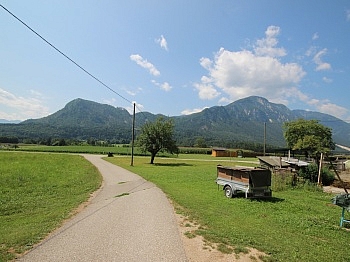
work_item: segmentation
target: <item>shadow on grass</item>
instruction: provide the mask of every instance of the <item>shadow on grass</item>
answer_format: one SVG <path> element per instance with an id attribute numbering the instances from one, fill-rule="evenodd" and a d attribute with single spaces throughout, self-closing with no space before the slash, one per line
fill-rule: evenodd
<path id="1" fill-rule="evenodd" d="M 193 165 L 186 163 L 156 163 L 153 165 L 158 166 L 165 166 L 174 167 L 189 166 L 193 166 Z"/>
<path id="2" fill-rule="evenodd" d="M 264 202 L 277 203 L 285 201 L 285 199 L 275 197 L 271 197 L 269 198 L 252 198 L 250 199 L 251 201 Z"/>
<path id="3" fill-rule="evenodd" d="M 264 202 L 277 203 L 285 201 L 285 199 L 274 197 L 268 197 L 264 198 L 248 198 L 248 200 L 253 201 L 260 202 Z M 233 197 L 236 198 L 245 198 L 245 193 L 243 192 L 239 192 Z"/>

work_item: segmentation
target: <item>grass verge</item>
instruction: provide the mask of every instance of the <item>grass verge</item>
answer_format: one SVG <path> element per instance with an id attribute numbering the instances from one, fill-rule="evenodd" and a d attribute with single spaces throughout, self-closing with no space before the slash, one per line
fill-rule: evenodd
<path id="1" fill-rule="evenodd" d="M 74 155 L 9 152 L 0 152 L 0 253 L 0 261 L 7 261 L 13 259 L 18 255 L 29 249 L 35 244 L 39 242 L 49 233 L 62 223 L 63 220 L 69 217 L 77 206 L 87 200 L 92 192 L 96 190 L 101 184 L 101 177 L 96 168 L 80 156 Z"/>
<path id="2" fill-rule="evenodd" d="M 130 167 L 130 159 L 115 157 L 106 159 L 139 175 L 159 186 L 175 203 L 181 207 L 180 211 L 191 219 L 198 222 L 201 226 L 194 234 L 203 236 L 206 240 L 211 242 L 234 247 L 252 247 L 264 252 L 270 256 L 261 258 L 266 261 L 349 261 L 349 232 L 338 227 L 341 212 L 340 208 L 331 204 L 332 195 L 306 187 L 296 188 L 289 188 L 273 193 L 273 198 L 269 200 L 251 200 L 240 197 L 231 199 L 225 198 L 222 191 L 215 185 L 216 171 L 216 165 L 221 162 L 180 159 L 164 159 L 158 158 L 155 165 L 149 165 L 149 158 L 135 158 L 134 166 Z M 232 161 L 232 165 L 241 165 L 244 163 Z M 226 163 L 220 163 L 226 165 L 231 165 Z"/>

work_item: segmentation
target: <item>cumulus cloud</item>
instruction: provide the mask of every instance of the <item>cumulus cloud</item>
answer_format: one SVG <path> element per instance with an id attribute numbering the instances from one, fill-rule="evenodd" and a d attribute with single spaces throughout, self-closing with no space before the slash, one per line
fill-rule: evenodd
<path id="1" fill-rule="evenodd" d="M 317 40 L 319 37 L 318 33 L 314 33 L 312 37 L 312 40 Z"/>
<path id="2" fill-rule="evenodd" d="M 322 100 L 314 99 L 310 99 L 308 102 L 308 104 L 313 106 L 316 107 L 319 112 L 328 114 L 341 118 L 348 114 L 349 113 L 347 109 L 345 108 L 332 103 L 328 100 Z"/>
<path id="3" fill-rule="evenodd" d="M 195 83 L 194 86 L 198 91 L 198 92 L 200 99 L 206 100 L 210 100 L 215 98 L 219 96 L 221 94 L 211 82 L 213 81 L 211 79 L 205 76 L 203 76 L 201 80 L 203 82 L 199 83 Z"/>
<path id="4" fill-rule="evenodd" d="M 160 83 L 159 83 L 154 80 L 150 81 L 155 85 L 159 87 L 163 90 L 165 91 L 169 91 L 173 88 L 172 87 L 168 82 Z"/>
<path id="5" fill-rule="evenodd" d="M 327 70 L 331 69 L 331 65 L 328 63 L 322 61 L 322 56 L 323 56 L 327 53 L 327 49 L 325 47 L 324 49 L 316 53 L 314 57 L 313 58 L 314 63 L 317 65 L 316 69 L 315 69 L 316 71 Z"/>
<path id="6" fill-rule="evenodd" d="M 280 28 L 276 26 L 269 26 L 265 32 L 265 38 L 257 40 L 256 44 L 254 48 L 255 54 L 259 56 L 280 57 L 285 56 L 286 52 L 284 48 L 277 48 L 276 46 L 278 43 L 277 36 L 278 36 L 280 32 Z"/>
<path id="7" fill-rule="evenodd" d="M 201 58 L 201 65 L 208 70 L 208 76 L 203 76 L 200 83 L 195 83 L 194 86 L 199 92 L 200 99 L 214 99 L 222 93 L 229 96 L 229 100 L 235 100 L 252 95 L 260 95 L 272 99 L 283 96 L 291 88 L 297 85 L 305 74 L 301 67 L 294 63 L 289 63 L 283 64 L 277 59 L 273 57 L 257 55 L 252 52 L 247 50 L 235 52 L 229 51 L 222 48 L 215 54 L 214 60 L 210 62 L 205 58 Z"/>
<path id="8" fill-rule="evenodd" d="M 201 99 L 213 99 L 222 95 L 219 101 L 234 101 L 238 99 L 253 95 L 263 96 L 274 102 L 281 101 L 288 103 L 288 96 L 297 96 L 299 92 L 296 92 L 298 84 L 305 74 L 301 66 L 295 63 L 282 63 L 278 58 L 286 55 L 286 51 L 282 48 L 277 47 L 278 42 L 277 37 L 280 32 L 280 28 L 276 26 L 269 26 L 265 32 L 265 38 L 257 40 L 253 50 L 231 51 L 221 48 L 214 55 L 213 59 L 206 58 L 204 57 L 200 59 L 200 65 L 208 71 L 208 75 L 202 77 L 200 83 L 194 83 L 194 87 L 198 90 L 198 94 Z"/>
<path id="9" fill-rule="evenodd" d="M 30 89 L 31 97 L 16 96 L 16 95 L 5 90 L 0 87 L 0 107 L 3 108 L 0 113 L 0 117 L 9 120 L 25 120 L 31 118 L 37 118 L 49 115 L 49 109 L 44 104 L 42 96 L 39 92 Z"/>
<path id="10" fill-rule="evenodd" d="M 207 75 L 202 76 L 199 82 L 194 83 L 194 87 L 198 92 L 199 99 L 208 100 L 218 98 L 219 103 L 227 103 L 235 101 L 242 98 L 254 95 L 264 97 L 273 102 L 287 105 L 292 101 L 300 101 L 309 105 L 321 112 L 330 114 L 339 117 L 344 116 L 348 113 L 345 108 L 336 105 L 326 100 L 317 100 L 304 93 L 299 89 L 299 85 L 306 73 L 300 64 L 281 62 L 280 57 L 285 56 L 287 52 L 282 48 L 277 47 L 278 42 L 277 37 L 280 32 L 279 27 L 273 26 L 269 26 L 266 31 L 263 39 L 257 40 L 252 50 L 231 51 L 221 47 L 214 55 L 212 59 L 204 57 L 200 59 L 199 63 L 203 68 L 207 70 Z M 317 65 L 316 71 L 331 69 L 331 65 L 322 60 L 323 56 L 327 53 L 327 49 L 319 50 L 313 46 L 306 53 L 306 55 L 313 58 L 313 62 Z M 323 82 L 330 83 L 333 79 L 323 77 Z M 315 34 L 314 39 L 319 35 Z"/>
<path id="11" fill-rule="evenodd" d="M 156 43 L 158 43 L 162 49 L 163 49 L 167 51 L 168 51 L 168 46 L 167 41 L 163 35 L 162 34 L 160 38 L 156 39 Z"/>
<path id="12" fill-rule="evenodd" d="M 140 55 L 138 54 L 132 54 L 130 57 L 130 59 L 140 66 L 148 70 L 150 74 L 152 74 L 154 76 L 159 76 L 160 74 L 160 73 L 157 69 L 153 64 L 149 62 Z"/>

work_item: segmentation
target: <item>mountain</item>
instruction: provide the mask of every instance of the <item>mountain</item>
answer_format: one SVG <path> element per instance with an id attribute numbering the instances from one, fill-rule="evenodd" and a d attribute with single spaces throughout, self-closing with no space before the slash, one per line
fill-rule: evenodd
<path id="1" fill-rule="evenodd" d="M 213 106 L 195 114 L 171 117 L 175 124 L 175 136 L 179 145 L 192 146 L 199 140 L 204 140 L 207 146 L 239 147 L 243 145 L 253 147 L 262 145 L 266 136 L 266 143 L 272 147 L 285 147 L 282 127 L 284 122 L 302 118 L 319 120 L 321 124 L 332 128 L 334 142 L 350 147 L 350 124 L 332 116 L 320 113 L 301 110 L 290 110 L 284 105 L 272 103 L 263 97 L 252 96 L 234 102 L 225 106 Z M 33 139 L 58 138 L 87 140 L 91 138 L 99 140 L 107 140 L 118 143 L 129 143 L 131 139 L 132 115 L 125 109 L 81 99 L 75 99 L 67 104 L 64 108 L 49 116 L 39 119 L 30 119 L 17 124 L 0 124 L 0 136 L 9 136 L 21 139 L 29 138 Z M 158 117 L 169 118 L 163 115 L 155 115 L 148 112 L 140 112 L 135 115 L 136 133 L 146 121 L 153 121 Z"/>
<path id="2" fill-rule="evenodd" d="M 22 122 L 19 120 L 12 120 L 0 119 L 0 124 L 5 124 L 3 123 L 10 124 L 16 124 Z"/>
<path id="3" fill-rule="evenodd" d="M 263 144 L 264 140 L 264 123 L 266 123 L 266 133 L 267 143 L 274 146 L 285 146 L 285 141 L 283 136 L 282 123 L 295 119 L 293 112 L 283 105 L 271 103 L 267 99 L 260 97 L 252 96 L 247 98 L 239 100 L 225 106 L 217 106 L 205 109 L 203 111 L 187 116 L 176 117 L 175 124 L 176 130 L 182 129 L 188 134 L 194 133 L 198 137 L 202 137 L 208 141 L 212 141 L 212 146 L 221 144 L 224 139 L 229 148 L 243 141 L 252 143 Z"/>

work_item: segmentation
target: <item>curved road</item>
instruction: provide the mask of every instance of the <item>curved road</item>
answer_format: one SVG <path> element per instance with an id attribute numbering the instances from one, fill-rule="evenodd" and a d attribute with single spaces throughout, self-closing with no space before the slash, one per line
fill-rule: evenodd
<path id="1" fill-rule="evenodd" d="M 104 179 L 103 185 L 89 205 L 62 226 L 41 243 L 20 259 L 20 261 L 117 261 L 187 261 L 183 245 L 180 236 L 172 207 L 164 193 L 153 184 L 130 172 L 101 159 L 102 156 L 90 155 L 83 156 L 98 168 Z"/>

